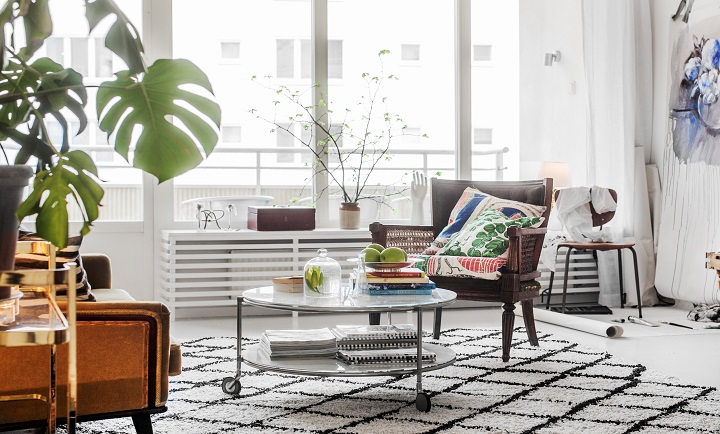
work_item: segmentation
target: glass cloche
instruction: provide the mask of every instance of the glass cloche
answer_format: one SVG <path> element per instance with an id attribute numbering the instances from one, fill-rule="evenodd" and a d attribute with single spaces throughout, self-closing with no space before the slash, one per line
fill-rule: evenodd
<path id="1" fill-rule="evenodd" d="M 327 249 L 318 249 L 318 256 L 308 261 L 304 268 L 304 295 L 308 297 L 339 297 L 341 290 L 341 267 L 337 261 L 327 256 Z"/>

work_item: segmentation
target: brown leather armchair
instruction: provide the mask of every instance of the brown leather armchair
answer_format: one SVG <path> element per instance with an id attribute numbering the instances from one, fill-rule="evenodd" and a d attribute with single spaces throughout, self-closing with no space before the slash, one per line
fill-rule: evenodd
<path id="1" fill-rule="evenodd" d="M 168 376 L 180 374 L 180 346 L 174 346 L 172 352 L 169 330 L 170 312 L 161 302 L 81 302 L 77 304 L 78 422 L 119 417 L 132 417 L 137 434 L 153 433 L 150 415 L 167 411 L 166 403 L 168 396 Z M 0 396 L 31 393 L 46 393 L 48 385 L 49 359 L 49 347 L 21 347 L 17 348 L 0 348 Z M 0 431 L 35 426 L 45 425 L 46 409 L 44 403 L 36 401 L 0 403 Z M 106 255 L 92 254 L 81 256 L 92 288 L 112 288 L 110 261 Z M 58 407 L 59 423 L 64 423 L 67 374 L 66 359 L 66 345 L 61 345 L 58 352 Z"/>

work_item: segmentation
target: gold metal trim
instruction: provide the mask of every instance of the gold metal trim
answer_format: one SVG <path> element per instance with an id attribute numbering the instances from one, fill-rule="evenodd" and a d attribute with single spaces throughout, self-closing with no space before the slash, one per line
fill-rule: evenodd
<path id="1" fill-rule="evenodd" d="M 76 263 L 67 263 L 61 269 L 56 269 L 56 248 L 47 242 L 18 242 L 16 252 L 21 253 L 40 253 L 48 256 L 48 270 L 32 270 L 0 271 L 0 285 L 15 286 L 33 296 L 20 300 L 21 305 L 26 304 L 23 309 L 32 309 L 28 300 L 46 299 L 46 303 L 41 301 L 37 314 L 39 318 L 47 317 L 46 323 L 30 324 L 25 327 L 14 328 L 10 325 L 0 332 L 0 347 L 45 345 L 50 347 L 50 370 L 47 397 L 39 394 L 0 396 L 0 401 L 33 400 L 41 400 L 47 404 L 47 432 L 53 434 L 56 430 L 56 415 L 57 397 L 56 344 L 69 343 L 68 360 L 68 403 L 67 407 L 68 433 L 75 434 L 75 424 L 77 387 L 76 334 Z M 67 318 L 58 307 L 55 297 L 57 283 L 68 285 L 68 313 Z M 22 325 L 22 316 L 15 321 Z"/>

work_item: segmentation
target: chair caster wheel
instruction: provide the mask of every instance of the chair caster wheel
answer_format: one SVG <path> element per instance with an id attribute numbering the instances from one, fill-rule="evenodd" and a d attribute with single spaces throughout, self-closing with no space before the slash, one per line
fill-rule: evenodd
<path id="1" fill-rule="evenodd" d="M 429 412 L 431 407 L 430 396 L 426 393 L 419 393 L 416 397 L 416 409 L 419 411 L 425 412 Z"/>
<path id="2" fill-rule="evenodd" d="M 222 388 L 223 392 L 228 394 L 235 395 L 239 394 L 241 387 L 239 380 L 234 377 L 225 377 L 222 381 Z"/>

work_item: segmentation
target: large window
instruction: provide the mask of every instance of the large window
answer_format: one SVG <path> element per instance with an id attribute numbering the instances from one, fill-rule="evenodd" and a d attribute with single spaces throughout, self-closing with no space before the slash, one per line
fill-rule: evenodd
<path id="1" fill-rule="evenodd" d="M 197 169 L 174 180 L 175 219 L 193 221 L 194 208 L 181 204 L 191 198 L 233 195 L 273 195 L 275 205 L 286 205 L 312 193 L 314 155 L 300 143 L 313 138 L 311 131 L 289 121 L 297 112 L 275 103 L 281 96 L 274 91 L 283 87 L 299 93 L 302 105 L 312 105 L 312 2 L 308 0 L 257 0 L 251 3 L 228 0 L 214 0 L 212 9 L 198 9 L 193 1 L 175 0 L 172 5 L 173 57 L 191 59 L 208 74 L 224 113 L 221 140 L 214 154 Z M 363 118 L 359 103 L 368 98 L 365 74 L 387 78 L 375 106 L 378 113 L 400 116 L 405 128 L 392 142 L 390 158 L 380 164 L 367 181 L 379 194 L 406 194 L 412 170 L 421 170 L 429 176 L 456 177 L 457 116 L 456 108 L 455 3 L 430 0 L 327 1 L 327 54 L 328 88 L 323 102 L 332 108 L 327 123 L 333 133 Z M 472 66 L 472 133 L 466 146 L 473 148 L 473 178 L 496 179 L 496 154 L 484 155 L 496 146 L 517 148 L 517 73 L 517 2 L 495 2 L 480 0 L 472 2 L 472 38 L 467 55 Z M 518 168 L 505 156 L 505 165 L 517 173 Z M 378 54 L 382 49 L 391 51 L 380 61 Z M 289 132 L 276 128 L 273 123 L 289 128 Z M 193 32 L 177 31 L 193 27 Z M 344 149 L 355 144 L 342 143 Z"/>

